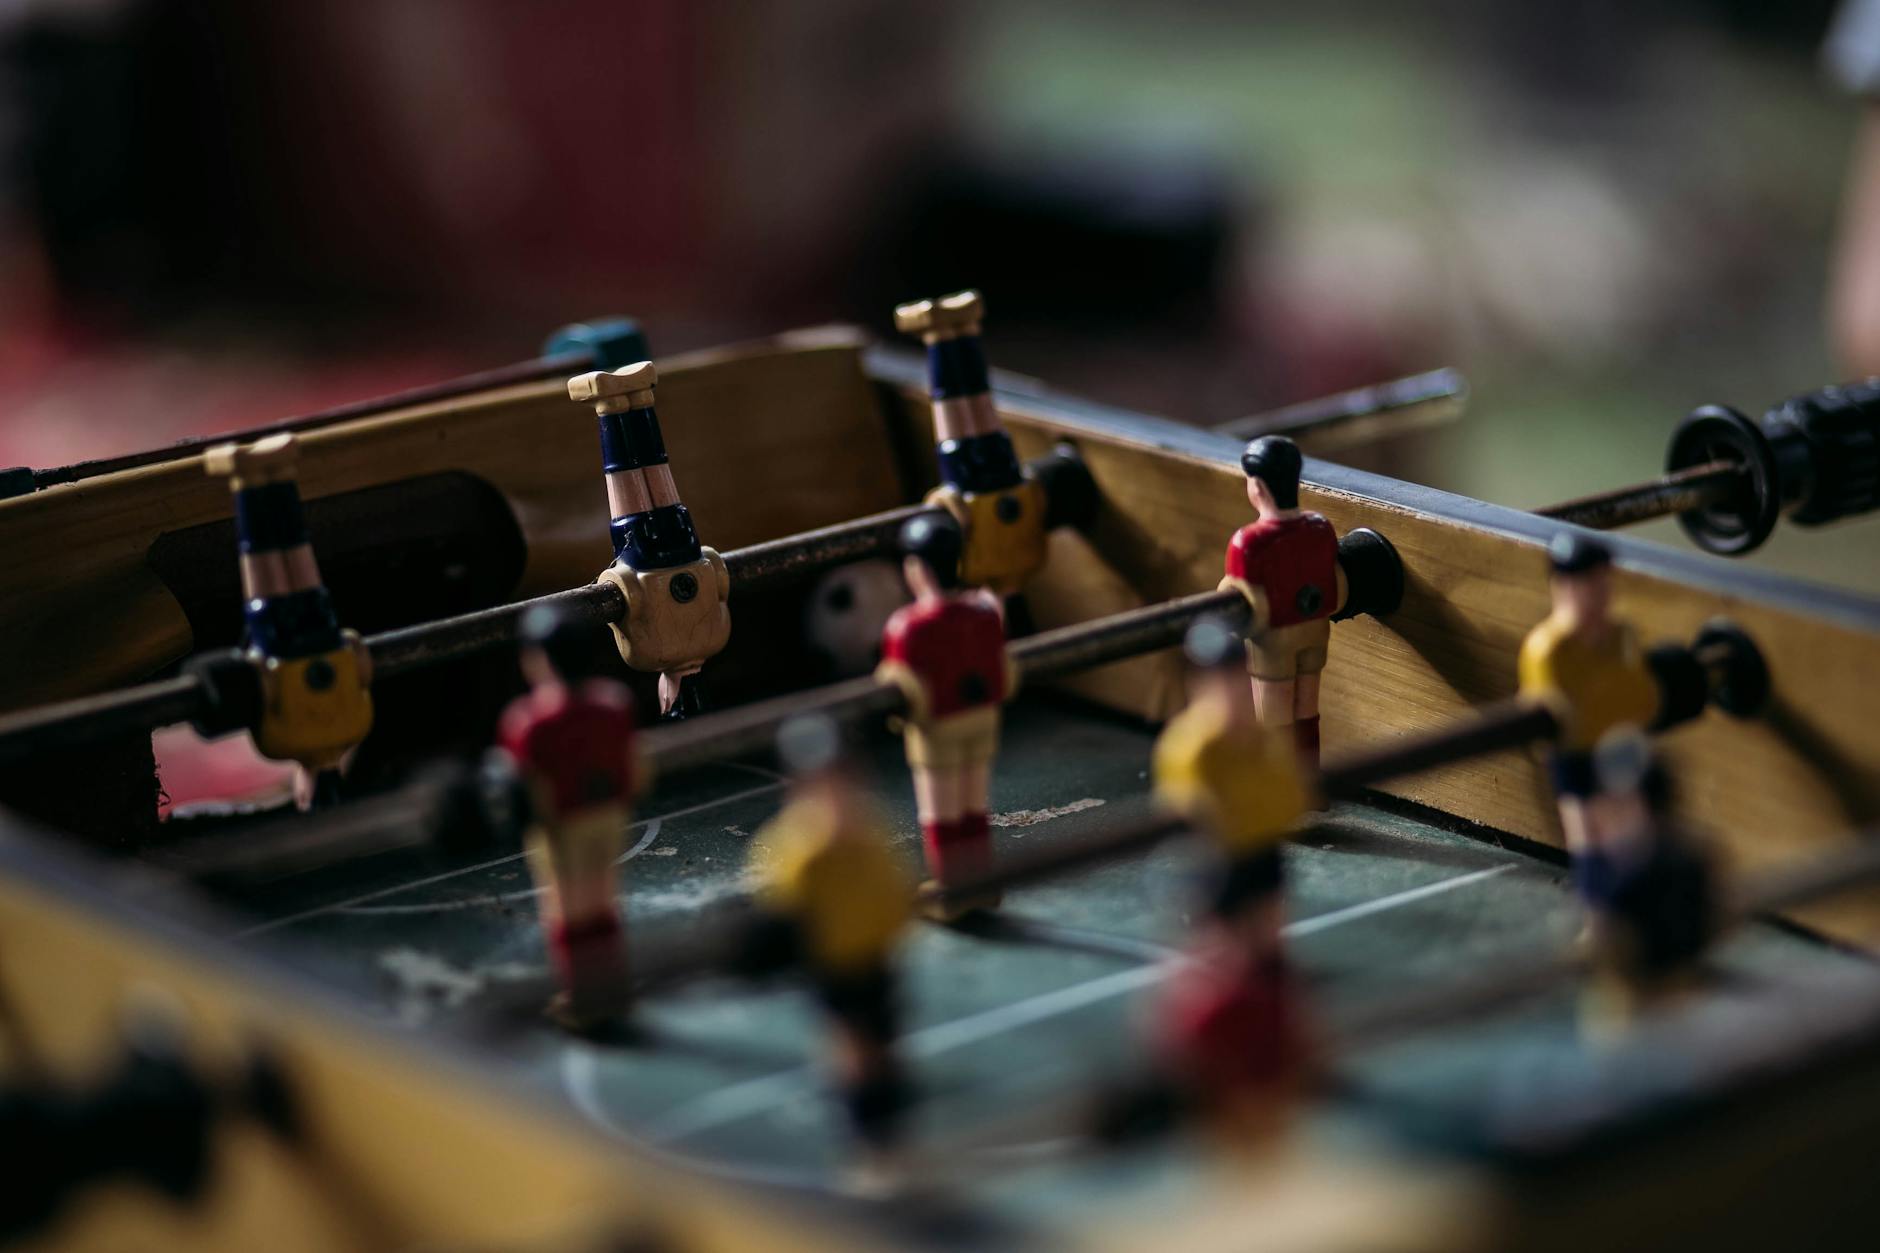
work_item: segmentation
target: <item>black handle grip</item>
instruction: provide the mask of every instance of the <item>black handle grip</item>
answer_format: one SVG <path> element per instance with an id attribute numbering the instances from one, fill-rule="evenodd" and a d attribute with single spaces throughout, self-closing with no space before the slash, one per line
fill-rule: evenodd
<path id="1" fill-rule="evenodd" d="M 1829 387 L 1790 399 L 1766 414 L 1761 424 L 1776 453 L 1781 469 L 1782 493 L 1792 520 L 1801 525 L 1817 525 L 1880 508 L 1880 379 Z"/>

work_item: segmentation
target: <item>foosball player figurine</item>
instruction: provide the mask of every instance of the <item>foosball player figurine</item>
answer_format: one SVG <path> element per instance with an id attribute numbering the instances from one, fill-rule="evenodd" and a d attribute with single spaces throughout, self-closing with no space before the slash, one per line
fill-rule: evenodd
<path id="1" fill-rule="evenodd" d="M 618 587 L 627 605 L 626 616 L 613 627 L 622 658 L 635 670 L 658 673 L 662 715 L 693 712 L 697 703 L 696 684 L 686 682 L 725 646 L 730 631 L 728 572 L 719 553 L 701 544 L 674 482 L 654 405 L 657 371 L 649 360 L 612 370 L 586 373 L 568 381 L 570 399 L 592 403 L 598 418 L 615 562 L 600 578 Z"/>
<path id="2" fill-rule="evenodd" d="M 1588 912 L 1593 974 L 1583 1006 L 1583 1018 L 1589 1033 L 1598 1036 L 1622 1029 L 1642 1014 L 1691 990 L 1718 925 L 1717 881 L 1711 861 L 1702 847 L 1678 826 L 1671 814 L 1672 788 L 1668 773 L 1643 735 L 1621 733 L 1604 739 L 1594 753 L 1595 791 L 1586 804 L 1600 816 L 1601 842 L 1573 860 L 1574 881 Z"/>
<path id="3" fill-rule="evenodd" d="M 1207 881 L 1197 942 L 1161 1004 L 1161 1041 L 1167 1065 L 1190 1107 L 1245 1141 L 1261 1142 L 1282 1128 L 1308 1070 L 1309 1050 L 1298 990 L 1283 949 L 1284 879 L 1280 847 L 1312 803 L 1291 737 L 1258 721 L 1244 676 L 1242 639 L 1216 620 L 1203 620 L 1190 630 L 1186 647 L 1194 670 L 1195 693 L 1188 707 L 1171 721 L 1154 747 L 1155 792 L 1163 804 L 1190 819 L 1217 844 Z"/>
<path id="4" fill-rule="evenodd" d="M 1260 722 L 1272 727 L 1290 727 L 1301 758 L 1316 771 L 1320 757 L 1319 712 L 1320 675 L 1326 664 L 1332 616 L 1343 606 L 1346 590 L 1335 530 L 1322 515 L 1298 507 L 1302 458 L 1295 444 L 1282 436 L 1267 436 L 1249 442 L 1241 456 L 1247 494 L 1257 520 L 1238 529 L 1228 544 L 1222 588 L 1237 587 L 1252 603 L 1254 628 L 1245 655 Z"/>
<path id="5" fill-rule="evenodd" d="M 926 348 L 941 485 L 927 499 L 953 513 L 965 534 L 959 574 L 965 584 L 987 587 L 1000 596 L 1014 595 L 1046 559 L 1046 492 L 1037 478 L 1021 464 L 994 406 L 980 333 L 984 306 L 977 291 L 964 292 L 896 307 L 896 329 L 920 337 Z"/>
<path id="6" fill-rule="evenodd" d="M 840 735 L 833 721 L 805 716 L 786 723 L 779 733 L 779 754 L 793 777 L 788 803 L 757 835 L 755 865 L 760 906 L 787 928 L 788 946 L 808 973 L 833 1024 L 835 1066 L 854 1134 L 878 1165 L 887 1165 L 897 1142 L 910 1091 L 895 1045 L 899 1024 L 898 985 L 892 958 L 913 912 L 913 888 L 890 850 L 887 833 L 871 803 L 842 767 Z"/>
<path id="7" fill-rule="evenodd" d="M 1568 852 L 1576 858 L 1600 843 L 1603 808 L 1588 803 L 1596 790 L 1593 751 L 1604 738 L 1617 732 L 1645 730 L 1657 717 L 1661 701 L 1660 689 L 1631 624 L 1611 616 L 1611 551 L 1596 540 L 1564 531 L 1550 543 L 1552 613 L 1527 635 L 1518 658 L 1520 692 L 1547 705 L 1559 722 L 1550 768 Z"/>
<path id="8" fill-rule="evenodd" d="M 1004 625 L 998 601 L 987 590 L 961 588 L 958 573 L 962 543 L 960 528 L 948 518 L 925 516 L 911 519 L 899 533 L 905 576 L 915 601 L 892 614 L 884 631 L 878 677 L 901 688 L 907 699 L 904 739 L 930 875 L 942 888 L 987 874 L 992 863 L 988 800 L 991 763 L 996 753 L 1002 704 L 1014 688 L 1016 676 L 1005 649 Z M 949 920 L 975 910 L 997 908 L 998 897 L 990 896 L 945 908 Z"/>
<path id="9" fill-rule="evenodd" d="M 534 818 L 525 840 L 531 874 L 541 893 L 541 920 L 551 961 L 561 987 L 550 1012 L 573 1030 L 593 1029 L 621 1016 L 629 1000 L 626 933 L 616 901 L 616 876 L 632 805 L 642 785 L 630 691 L 617 681 L 582 675 L 590 645 L 583 628 L 550 607 L 530 609 L 522 624 L 521 669 L 532 688 L 504 711 L 499 726 L 499 744 L 527 783 Z"/>
<path id="10" fill-rule="evenodd" d="M 244 644 L 260 675 L 260 704 L 251 729 L 257 749 L 272 759 L 297 762 L 296 795 L 302 806 L 336 800 L 339 771 L 350 752 L 363 740 L 373 724 L 370 656 L 357 633 L 340 627 L 309 540 L 296 478 L 298 448 L 294 434 L 282 432 L 249 445 L 225 444 L 203 454 L 206 472 L 228 479 L 233 496 L 245 621 Z"/>

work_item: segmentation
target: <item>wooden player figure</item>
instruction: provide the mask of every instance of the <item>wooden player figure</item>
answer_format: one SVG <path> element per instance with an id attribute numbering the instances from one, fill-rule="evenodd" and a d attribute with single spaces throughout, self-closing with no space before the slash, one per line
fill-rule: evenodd
<path id="1" fill-rule="evenodd" d="M 1291 728 L 1300 756 L 1315 771 L 1320 759 L 1319 710 L 1320 675 L 1327 661 L 1331 616 L 1343 607 L 1346 591 L 1334 528 L 1322 515 L 1298 507 L 1302 458 L 1295 444 L 1282 436 L 1267 436 L 1249 442 L 1241 456 L 1247 495 L 1257 519 L 1235 532 L 1227 549 L 1222 587 L 1238 588 L 1253 607 L 1253 630 L 1245 655 L 1259 720 L 1267 726 Z"/>
<path id="2" fill-rule="evenodd" d="M 309 540 L 296 478 L 298 448 L 294 434 L 284 432 L 245 446 L 234 444 L 215 447 L 203 455 L 207 473 L 228 479 L 233 494 L 247 649 L 261 673 L 262 707 L 253 731 L 255 745 L 266 757 L 297 762 L 296 795 L 302 805 L 335 799 L 341 765 L 372 727 L 371 658 L 357 633 L 341 629 Z"/>
<path id="3" fill-rule="evenodd" d="M 690 713 L 696 705 L 696 684 L 685 682 L 724 647 L 729 635 L 729 576 L 720 554 L 702 545 L 673 479 L 654 403 L 657 372 L 651 361 L 641 361 L 616 370 L 591 372 L 568 380 L 569 397 L 592 404 L 598 416 L 615 563 L 600 577 L 619 588 L 628 607 L 625 619 L 613 627 L 622 658 L 634 669 L 658 673 L 662 715 Z"/>
<path id="4" fill-rule="evenodd" d="M 1709 855 L 1671 818 L 1672 790 L 1669 774 L 1642 734 L 1609 735 L 1594 752 L 1594 790 L 1585 803 L 1598 817 L 1601 842 L 1573 859 L 1574 882 L 1588 910 L 1593 975 L 1583 1007 L 1583 1020 L 1596 1036 L 1624 1028 L 1643 1013 L 1692 989 L 1718 925 L 1717 881 Z"/>
<path id="5" fill-rule="evenodd" d="M 1611 555 L 1604 543 L 1572 532 L 1561 532 L 1550 545 L 1552 613 L 1527 635 L 1518 658 L 1520 693 L 1546 703 L 1560 723 L 1549 767 L 1568 851 L 1576 858 L 1601 844 L 1604 813 L 1611 807 L 1589 804 L 1596 790 L 1593 750 L 1608 734 L 1643 731 L 1656 719 L 1661 701 L 1660 690 L 1631 625 L 1611 615 Z"/>
<path id="6" fill-rule="evenodd" d="M 1000 596 L 1015 594 L 1046 558 L 1046 495 L 1042 484 L 1022 465 L 994 405 L 981 338 L 983 303 L 977 291 L 966 291 L 896 307 L 896 329 L 921 337 L 926 349 L 941 486 L 927 498 L 956 516 L 964 536 L 959 576 L 965 584 L 988 587 Z"/>
<path id="7" fill-rule="evenodd" d="M 895 1044 L 900 1018 L 894 954 L 913 911 L 913 888 L 890 850 L 888 835 L 872 805 L 842 767 L 840 735 L 834 723 L 824 717 L 802 717 L 787 723 L 779 733 L 779 753 L 793 777 L 789 801 L 758 834 L 756 865 L 759 903 L 789 926 L 790 945 L 809 974 L 833 1025 L 835 1067 L 853 1131 L 877 1165 L 885 1166 L 897 1143 L 910 1089 Z"/>
<path id="8" fill-rule="evenodd" d="M 534 818 L 525 841 L 531 874 L 540 892 L 542 925 L 551 960 L 562 989 L 550 1011 L 572 1029 L 591 1029 L 621 1015 L 629 994 L 626 937 L 616 898 L 616 877 L 633 801 L 642 787 L 631 696 L 623 683 L 584 675 L 591 643 L 584 629 L 552 608 L 530 609 L 522 624 L 521 668 L 532 689 L 508 706 L 499 723 L 499 744 L 528 784 Z"/>
<path id="9" fill-rule="evenodd" d="M 879 679 L 899 685 L 908 700 L 903 742 L 912 773 L 928 868 L 935 881 L 946 887 L 986 874 L 992 863 L 988 801 L 990 766 L 997 749 L 1002 703 L 1014 689 L 1016 676 L 1005 649 L 1004 625 L 998 600 L 982 589 L 962 590 L 957 575 L 963 539 L 952 519 L 923 516 L 910 520 L 899 533 L 905 576 L 915 601 L 892 614 L 884 631 Z M 949 908 L 949 917 L 999 904 L 995 896 Z"/>
<path id="10" fill-rule="evenodd" d="M 1280 847 L 1313 803 L 1291 736 L 1258 720 L 1245 674 L 1242 639 L 1218 621 L 1204 619 L 1191 629 L 1186 643 L 1195 687 L 1189 707 L 1170 721 L 1156 745 L 1152 764 L 1157 798 L 1213 838 L 1217 846 L 1191 960 L 1178 972 L 1161 1007 L 1161 1042 L 1173 1075 L 1195 1104 L 1238 1132 L 1259 1139 L 1280 1128 L 1308 1069 L 1309 1050 L 1298 990 L 1283 949 L 1284 879 Z"/>

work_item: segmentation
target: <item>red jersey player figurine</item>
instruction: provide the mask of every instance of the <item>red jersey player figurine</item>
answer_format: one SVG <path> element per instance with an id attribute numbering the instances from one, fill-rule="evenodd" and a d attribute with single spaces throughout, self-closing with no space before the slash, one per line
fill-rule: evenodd
<path id="1" fill-rule="evenodd" d="M 899 534 L 906 578 L 915 600 L 892 615 L 884 629 L 879 677 L 902 688 L 909 704 L 903 740 L 912 773 L 928 866 L 935 881 L 947 886 L 982 875 L 992 867 L 988 799 L 991 763 L 996 753 L 1002 704 L 1014 686 L 1015 675 L 1005 649 L 1004 623 L 998 601 L 984 589 L 961 589 L 957 583 L 963 536 L 953 519 L 921 516 L 909 521 Z M 948 912 L 953 915 L 998 905 L 995 896 Z"/>
<path id="2" fill-rule="evenodd" d="M 1345 594 L 1335 531 L 1324 516 L 1298 508 L 1298 495 L 1302 458 L 1295 444 L 1284 437 L 1267 436 L 1249 442 L 1240 459 L 1256 521 L 1236 531 L 1227 549 L 1223 587 L 1236 586 L 1254 605 L 1254 627 L 1248 647 L 1248 666 L 1260 722 L 1268 726 L 1292 726 L 1303 761 L 1315 771 L 1319 763 L 1319 676 L 1326 663 L 1331 617 L 1342 605 Z"/>
<path id="3" fill-rule="evenodd" d="M 550 1012 L 577 1030 L 596 1027 L 617 1016 L 627 1005 L 628 975 L 625 935 L 615 897 L 616 871 L 629 821 L 629 808 L 639 789 L 632 697 L 624 685 L 606 678 L 584 677 L 592 642 L 583 628 L 551 608 L 537 607 L 523 618 L 520 664 L 532 690 L 513 701 L 500 720 L 499 743 L 528 783 L 535 817 L 526 840 L 529 866 L 541 894 L 541 918 L 550 955 L 562 988 Z"/>

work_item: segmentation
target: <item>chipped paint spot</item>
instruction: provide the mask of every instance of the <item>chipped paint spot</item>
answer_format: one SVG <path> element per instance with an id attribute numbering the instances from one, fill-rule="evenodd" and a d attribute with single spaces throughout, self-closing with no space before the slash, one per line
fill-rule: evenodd
<path id="1" fill-rule="evenodd" d="M 1001 828 L 1027 827 L 1068 815 L 1102 806 L 1106 803 L 1102 798 L 1086 797 L 1059 806 L 1011 811 L 992 815 L 989 820 L 991 826 Z"/>

